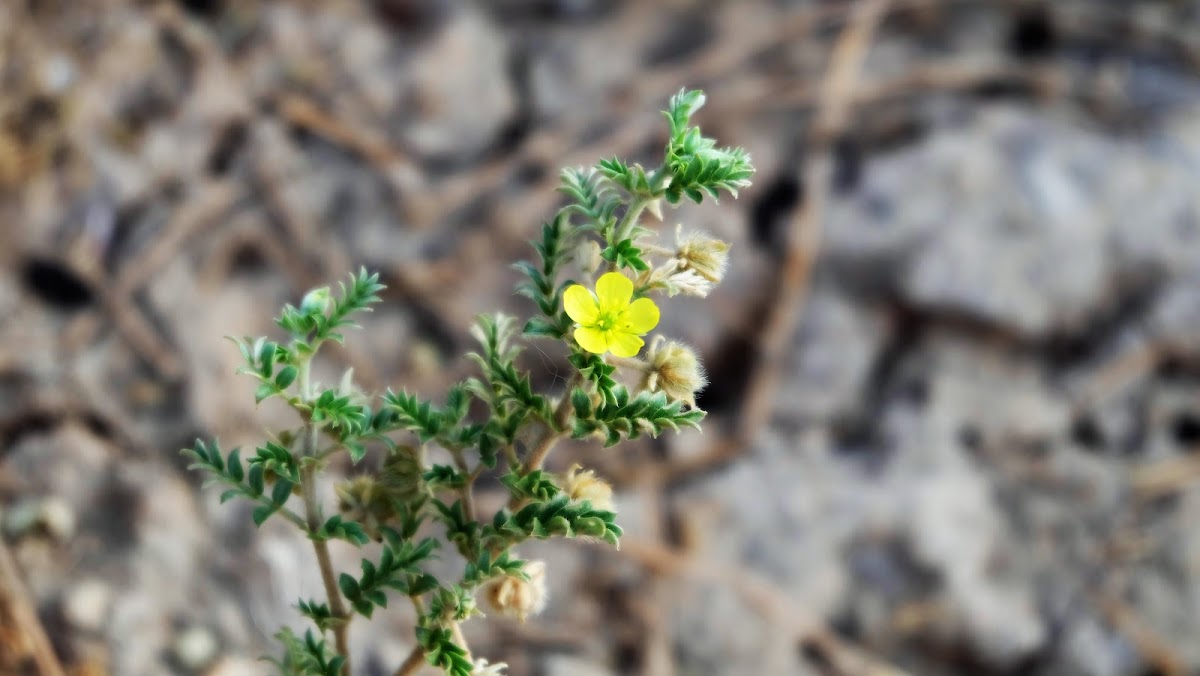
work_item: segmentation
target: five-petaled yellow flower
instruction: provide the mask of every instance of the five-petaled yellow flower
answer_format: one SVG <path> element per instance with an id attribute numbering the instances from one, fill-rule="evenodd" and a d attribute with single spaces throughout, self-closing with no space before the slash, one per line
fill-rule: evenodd
<path id="1" fill-rule="evenodd" d="M 601 276 L 597 282 L 594 294 L 584 286 L 576 284 L 567 289 L 564 294 L 564 305 L 567 315 L 579 325 L 574 332 L 575 339 L 583 349 L 596 354 L 603 354 L 610 351 L 617 357 L 634 357 L 645 344 L 641 337 L 653 329 L 659 322 L 659 309 L 650 298 L 640 298 L 631 302 L 633 291 L 633 282 L 619 272 L 610 272 Z"/>

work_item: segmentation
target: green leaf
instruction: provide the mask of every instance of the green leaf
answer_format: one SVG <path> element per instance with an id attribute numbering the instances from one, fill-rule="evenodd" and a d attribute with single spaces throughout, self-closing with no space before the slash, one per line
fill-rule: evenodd
<path id="1" fill-rule="evenodd" d="M 343 594 L 349 599 L 355 598 L 360 595 L 360 588 L 356 579 L 347 573 L 342 573 L 339 577 L 339 587 Z"/>
<path id="2" fill-rule="evenodd" d="M 252 514 L 252 518 L 255 525 L 260 527 L 276 510 L 275 506 L 267 505 L 260 505 L 253 510 Z"/>
<path id="3" fill-rule="evenodd" d="M 592 411 L 591 397 L 583 388 L 577 387 L 571 391 L 571 402 L 577 418 L 585 419 L 591 417 Z"/>
<path id="4" fill-rule="evenodd" d="M 237 482 L 241 482 L 244 476 L 244 471 L 240 457 L 240 449 L 234 449 L 230 454 L 227 464 L 227 471 L 231 479 Z"/>
<path id="5" fill-rule="evenodd" d="M 422 478 L 431 489 L 435 490 L 443 488 L 448 489 L 458 489 L 466 486 L 468 482 L 468 476 L 452 467 L 443 465 L 434 465 L 422 475 Z"/>
<path id="6" fill-rule="evenodd" d="M 362 460 L 366 453 L 366 448 L 364 444 L 355 440 L 347 439 L 343 443 L 349 453 L 352 463 L 356 465 Z"/>
<path id="7" fill-rule="evenodd" d="M 631 268 L 638 272 L 648 270 L 650 266 L 641 257 L 642 250 L 634 245 L 632 239 L 625 239 L 612 246 L 605 248 L 601 253 L 602 258 L 622 268 Z"/>
<path id="8" fill-rule="evenodd" d="M 263 383 L 256 388 L 255 395 L 256 404 L 258 404 L 277 393 L 275 387 L 269 383 Z"/>
<path id="9" fill-rule="evenodd" d="M 298 374 L 298 369 L 294 366 L 289 365 L 281 369 L 275 378 L 275 385 L 280 390 L 284 390 L 290 386 L 295 380 Z"/>
<path id="10" fill-rule="evenodd" d="M 557 339 L 561 339 L 566 335 L 566 331 L 561 322 L 538 317 L 535 317 L 528 320 L 523 328 L 522 334 L 533 337 L 541 337 Z"/>
<path id="11" fill-rule="evenodd" d="M 544 501 L 555 497 L 561 492 L 559 487 L 554 482 L 549 474 L 541 470 L 533 470 L 523 476 L 515 471 L 510 471 L 500 477 L 501 483 L 507 487 L 514 498 L 539 500 Z"/>
<path id="12" fill-rule="evenodd" d="M 277 506 L 281 506 L 285 504 L 290 497 L 294 484 L 286 478 L 278 477 L 272 491 L 272 502 Z"/>
<path id="13" fill-rule="evenodd" d="M 253 496 L 261 496 L 265 489 L 265 484 L 262 465 L 252 464 L 249 470 L 247 478 L 247 484 Z"/>

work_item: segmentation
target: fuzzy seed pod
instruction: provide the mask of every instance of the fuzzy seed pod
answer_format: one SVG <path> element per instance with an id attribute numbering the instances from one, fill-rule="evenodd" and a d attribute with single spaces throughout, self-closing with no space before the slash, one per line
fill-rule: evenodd
<path id="1" fill-rule="evenodd" d="M 502 662 L 491 664 L 486 659 L 480 658 L 474 662 L 471 672 L 473 676 L 505 676 L 505 671 L 507 668 L 507 664 Z"/>
<path id="2" fill-rule="evenodd" d="M 695 393 L 701 390 L 708 383 L 698 356 L 690 347 L 675 341 L 667 341 L 660 336 L 655 338 L 646 357 L 647 370 L 642 383 L 643 389 L 653 392 L 658 391 L 664 392 L 670 400 L 683 402 L 691 406 L 695 406 Z"/>
<path id="3" fill-rule="evenodd" d="M 593 470 L 583 470 L 579 464 L 574 464 L 562 478 L 562 483 L 565 491 L 572 500 L 579 501 L 588 500 L 596 510 L 613 511 L 612 488 L 606 481 L 597 477 Z"/>
<path id="4" fill-rule="evenodd" d="M 513 575 L 507 575 L 491 581 L 483 588 L 483 596 L 493 611 L 505 616 L 514 617 L 523 622 L 529 616 L 538 614 L 544 609 L 547 599 L 545 576 L 545 561 L 535 560 L 524 563 L 523 571 L 528 579 Z"/>
<path id="5" fill-rule="evenodd" d="M 728 260 L 729 245 L 704 233 L 696 231 L 683 235 L 682 226 L 677 226 L 676 233 L 677 248 L 676 259 L 679 271 L 692 271 L 714 285 L 719 284 L 724 275 Z"/>

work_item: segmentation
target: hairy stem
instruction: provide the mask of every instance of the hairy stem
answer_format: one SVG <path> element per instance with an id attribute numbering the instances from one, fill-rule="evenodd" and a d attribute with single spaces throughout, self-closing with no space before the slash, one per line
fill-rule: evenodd
<path id="1" fill-rule="evenodd" d="M 629 238 L 631 231 L 638 221 L 642 212 L 646 209 L 652 200 L 646 197 L 636 197 L 629 206 L 623 218 L 616 229 L 616 242 Z"/>
<path id="2" fill-rule="evenodd" d="M 531 453 L 528 459 L 525 469 L 525 473 L 541 468 L 549 454 L 557 442 L 566 436 L 564 432 L 548 430 Z"/>
<path id="3" fill-rule="evenodd" d="M 450 627 L 453 639 L 456 644 L 463 648 L 466 653 L 466 657 L 469 661 L 472 659 L 470 649 L 461 630 L 460 626 L 458 622 L 451 622 Z"/>
<path id="4" fill-rule="evenodd" d="M 572 391 L 579 385 L 580 380 L 577 375 L 569 380 L 562 396 L 554 412 L 552 424 L 547 425 L 545 433 L 528 457 L 525 468 L 525 473 L 541 468 L 546 458 L 556 443 L 567 435 L 567 428 L 573 409 L 571 398 Z"/>
<path id="5" fill-rule="evenodd" d="M 450 449 L 456 465 L 459 470 L 467 475 L 467 480 L 464 486 L 459 491 L 463 503 L 465 516 L 468 521 L 476 521 L 476 514 L 473 493 L 473 484 L 478 475 L 478 472 L 470 472 L 463 453 L 461 449 Z"/>
<path id="6" fill-rule="evenodd" d="M 418 645 L 413 646 L 413 652 L 408 653 L 408 658 L 404 659 L 404 663 L 399 666 L 393 676 L 411 676 L 421 670 L 421 665 L 425 665 L 425 649 Z"/>
<path id="7" fill-rule="evenodd" d="M 334 616 L 342 620 L 333 627 L 337 652 L 346 658 L 342 671 L 345 676 L 350 674 L 350 657 L 348 645 L 348 627 L 351 617 L 347 612 L 336 579 L 327 541 L 311 538 L 331 611 Z M 303 457 L 309 462 L 302 462 L 301 479 L 301 488 L 305 509 L 305 519 L 309 533 L 315 533 L 321 526 L 321 513 L 319 500 L 316 494 L 316 464 L 314 456 L 317 448 L 318 428 L 308 421 L 304 435 Z M 300 364 L 299 373 L 300 388 L 306 401 L 311 399 L 310 373 L 311 357 Z"/>
<path id="8" fill-rule="evenodd" d="M 406 659 L 397 669 L 394 673 L 394 676 L 411 676 L 417 673 L 425 663 L 425 654 L 423 649 L 419 644 L 415 646 Z"/>

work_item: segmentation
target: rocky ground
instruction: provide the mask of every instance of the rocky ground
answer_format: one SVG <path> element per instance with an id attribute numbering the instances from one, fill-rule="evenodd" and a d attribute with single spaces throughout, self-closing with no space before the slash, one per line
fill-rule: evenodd
<path id="1" fill-rule="evenodd" d="M 760 173 L 740 201 L 678 212 L 679 219 L 734 242 L 731 276 L 705 307 L 677 301 L 662 327 L 702 350 L 713 384 L 698 403 L 712 413 L 707 431 L 608 451 L 580 445 L 556 460 L 581 459 L 615 480 L 625 540 L 621 552 L 561 541 L 522 552 L 548 561 L 552 604 L 528 624 L 467 625 L 472 647 L 510 663 L 513 675 L 927 674 L 1170 675 L 1200 671 L 1200 241 L 1200 9 L 1188 2 L 893 2 L 868 51 L 849 122 L 834 144 L 831 186 L 804 183 L 822 74 L 851 6 L 833 2 L 434 1 L 166 2 L 31 0 L 0 5 L 0 528 L 58 656 L 72 674 L 260 674 L 278 626 L 299 623 L 292 602 L 321 589 L 307 543 L 281 523 L 254 530 L 246 506 L 220 506 L 176 452 L 199 435 L 247 445 L 287 413 L 251 407 L 252 385 L 233 376 L 238 354 L 221 336 L 269 333 L 275 308 L 361 264 L 383 271 L 386 303 L 317 376 L 329 380 L 349 364 L 369 388 L 400 384 L 434 396 L 469 371 L 467 326 L 480 310 L 527 311 L 508 266 L 556 204 L 556 169 L 616 154 L 650 158 L 663 140 L 658 110 L 680 85 L 705 87 L 712 102 L 699 119 L 709 134 L 750 149 Z M 779 311 L 781 251 L 806 199 L 827 194 L 818 256 L 769 412 L 748 412 L 763 318 Z M 389 674 L 411 649 L 411 617 L 398 608 L 354 628 L 353 647 L 361 674 Z M 13 610 L 0 604 L 0 673 L 36 673 Z M 749 442 L 711 455 L 711 443 L 755 413 L 768 421 Z M 549 355 L 528 356 L 548 386 L 566 366 Z M 343 568 L 358 565 L 354 551 L 335 551 Z"/>

